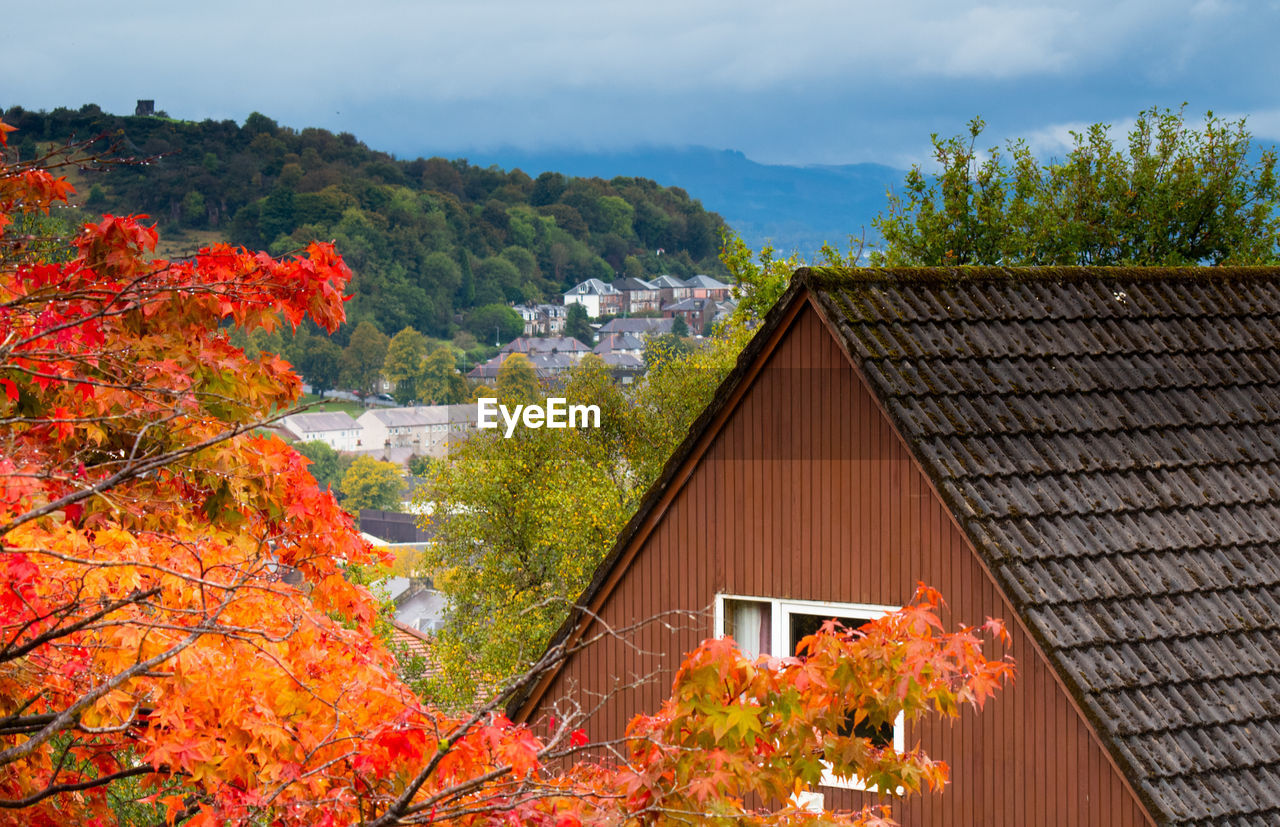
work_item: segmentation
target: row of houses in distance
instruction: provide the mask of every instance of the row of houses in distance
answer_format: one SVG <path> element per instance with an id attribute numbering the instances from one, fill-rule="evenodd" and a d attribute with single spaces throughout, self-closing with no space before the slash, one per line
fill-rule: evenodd
<path id="1" fill-rule="evenodd" d="M 600 328 L 598 344 L 591 348 L 572 337 L 522 337 L 514 340 L 502 348 L 497 356 L 473 368 L 467 375 L 468 379 L 490 385 L 494 383 L 504 361 L 512 354 L 519 353 L 530 360 L 539 379 L 545 383 L 552 384 L 565 372 L 577 364 L 589 353 L 593 353 L 601 359 L 620 383 L 629 384 L 644 371 L 643 352 L 647 336 L 671 332 L 672 319 L 638 318 L 634 319 L 615 319 Z"/>
<path id="2" fill-rule="evenodd" d="M 442 458 L 448 455 L 451 446 L 464 439 L 476 428 L 477 406 L 473 403 L 464 404 L 370 409 L 355 419 L 344 411 L 299 413 L 284 417 L 279 424 L 286 433 L 298 440 L 322 442 L 338 451 L 367 454 L 390 461 L 403 463 L 412 455 Z"/>
<path id="3" fill-rule="evenodd" d="M 669 307 L 691 299 L 698 299 L 722 302 L 731 299 L 732 287 L 706 275 L 696 275 L 686 280 L 670 275 L 664 275 L 651 280 L 625 278 L 609 283 L 593 278 L 580 283 L 564 294 L 564 307 L 577 303 L 585 308 L 589 318 L 646 313 L 666 312 Z"/>

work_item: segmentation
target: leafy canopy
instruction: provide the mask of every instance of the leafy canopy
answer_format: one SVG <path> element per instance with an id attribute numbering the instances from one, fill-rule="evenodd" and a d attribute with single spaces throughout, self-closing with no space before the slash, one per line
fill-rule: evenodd
<path id="1" fill-rule="evenodd" d="M 1188 265 L 1259 264 L 1277 261 L 1280 195 L 1274 149 L 1255 155 L 1244 121 L 1224 122 L 1208 112 L 1202 130 L 1186 124 L 1182 113 L 1153 108 L 1139 115 L 1123 146 L 1115 146 L 1108 125 L 1096 124 L 1073 136 L 1073 147 L 1063 160 L 1041 164 L 1024 141 L 1010 142 L 1007 157 L 996 147 L 982 154 L 976 147 L 985 123 L 974 118 L 965 137 L 931 138 L 940 172 L 928 177 L 917 166 L 908 173 L 902 195 L 891 193 L 887 212 L 876 220 L 885 248 L 872 254 L 873 265 Z"/>

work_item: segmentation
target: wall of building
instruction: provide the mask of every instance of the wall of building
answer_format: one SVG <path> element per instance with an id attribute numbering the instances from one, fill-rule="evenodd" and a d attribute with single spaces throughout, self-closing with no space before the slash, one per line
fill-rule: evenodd
<path id="1" fill-rule="evenodd" d="M 1145 814 L 973 552 L 814 310 L 803 308 L 683 486 L 674 494 L 614 589 L 595 610 L 614 629 L 638 628 L 627 641 L 604 639 L 571 660 L 552 683 L 539 709 L 548 712 L 554 699 L 571 698 L 585 706 L 611 695 L 586 728 L 593 741 L 620 737 L 634 712 L 656 710 L 667 693 L 682 654 L 713 633 L 712 604 L 716 593 L 882 605 L 908 603 L 919 580 L 939 589 L 950 604 L 943 623 L 976 625 L 996 616 L 1010 624 L 1019 677 L 979 714 L 967 710 L 954 722 L 908 723 L 905 742 L 951 764 L 953 780 L 944 793 L 886 799 L 903 825 L 1134 825 L 1148 823 Z M 823 788 L 827 806 L 854 807 L 875 799 L 863 793 Z"/>

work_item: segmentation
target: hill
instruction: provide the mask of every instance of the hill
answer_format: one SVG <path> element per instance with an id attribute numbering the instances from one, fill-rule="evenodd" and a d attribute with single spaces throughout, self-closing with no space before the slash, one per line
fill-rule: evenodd
<path id="1" fill-rule="evenodd" d="M 252 113 L 243 124 L 112 115 L 91 104 L 79 108 L 30 113 L 16 106 L 3 113 L 4 120 L 20 130 L 11 137 L 22 157 L 31 157 L 50 144 L 103 135 L 94 146 L 150 162 L 119 165 L 91 177 L 79 176 L 80 204 L 92 212 L 147 213 L 157 220 L 164 235 L 187 241 L 193 247 L 219 238 L 279 255 L 315 239 L 334 240 L 355 273 L 347 324 L 335 338 L 343 345 L 353 326 L 365 318 L 390 335 L 409 325 L 435 337 L 450 337 L 473 309 L 496 303 L 546 300 L 588 277 L 611 280 L 618 275 L 724 273 L 716 255 L 725 221 L 680 190 L 637 177 L 569 177 L 555 170 L 537 176 L 437 157 L 407 161 L 370 149 L 348 133 L 282 127 L 263 114 Z"/>

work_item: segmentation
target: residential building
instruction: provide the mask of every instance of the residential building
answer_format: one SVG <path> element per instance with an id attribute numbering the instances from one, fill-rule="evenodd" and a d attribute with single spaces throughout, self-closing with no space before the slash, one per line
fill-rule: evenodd
<path id="1" fill-rule="evenodd" d="M 732 293 L 732 287 L 706 275 L 695 275 L 685 281 L 685 285 L 691 290 L 691 298 L 708 298 L 718 302 L 729 299 Z"/>
<path id="2" fill-rule="evenodd" d="M 672 319 L 668 318 L 619 318 L 610 320 L 600 327 L 597 333 L 597 342 L 605 337 L 614 334 L 629 334 L 643 340 L 653 335 L 659 335 L 671 332 L 672 324 Z"/>
<path id="3" fill-rule="evenodd" d="M 693 296 L 693 291 L 685 282 L 676 276 L 668 275 L 663 275 L 649 281 L 659 290 L 659 306 L 682 301 Z"/>
<path id="4" fill-rule="evenodd" d="M 644 280 L 633 278 L 623 278 L 613 282 L 613 286 L 623 292 L 623 312 L 629 314 L 656 312 L 661 309 L 661 291 L 653 284 Z"/>
<path id="5" fill-rule="evenodd" d="M 623 310 L 623 293 L 613 286 L 598 279 L 593 278 L 580 283 L 564 294 L 564 305 L 579 304 L 585 308 L 589 318 L 599 318 L 605 316 L 620 314 Z"/>
<path id="6" fill-rule="evenodd" d="M 597 355 L 603 356 L 607 354 L 627 354 L 639 358 L 643 357 L 645 343 L 643 339 L 628 333 L 610 333 L 602 336 L 593 351 Z"/>
<path id="7" fill-rule="evenodd" d="M 323 442 L 335 450 L 352 451 L 359 447 L 362 431 L 360 424 L 343 410 L 334 412 L 313 412 L 294 414 L 285 417 L 279 422 L 284 430 L 299 441 L 305 442 L 314 441 Z"/>
<path id="8" fill-rule="evenodd" d="M 908 603 L 921 580 L 944 594 L 948 628 L 1002 617 L 1011 639 L 988 654 L 1013 656 L 1019 676 L 980 711 L 964 708 L 957 720 L 903 721 L 892 737 L 951 765 L 945 791 L 904 797 L 829 778 L 817 790 L 827 807 L 854 808 L 887 800 L 903 825 L 1263 825 L 1280 811 L 1280 418 L 1280 268 L 1051 268 L 1020 270 L 969 267 L 799 272 L 655 483 L 551 644 L 572 654 L 507 708 L 512 719 L 538 725 L 561 698 L 596 710 L 585 731 L 594 742 L 617 740 L 634 713 L 659 709 L 684 652 L 731 627 L 747 651 L 784 655 L 813 620 L 836 617 L 854 624 Z M 608 631 L 639 628 L 627 639 Z"/>
<path id="9" fill-rule="evenodd" d="M 512 353 L 521 353 L 529 356 L 563 354 L 577 360 L 591 351 L 591 347 L 572 337 L 550 337 L 544 338 L 523 337 L 513 340 L 501 348 L 498 355 L 503 358 Z"/>
<path id="10" fill-rule="evenodd" d="M 566 308 L 562 305 L 544 304 L 518 305 L 513 308 L 520 314 L 524 324 L 524 336 L 559 336 L 563 335 L 567 314 Z"/>

